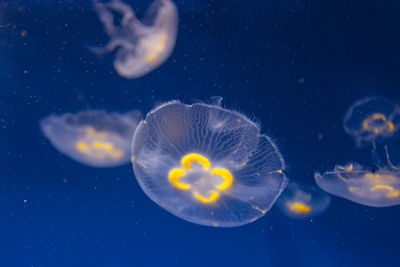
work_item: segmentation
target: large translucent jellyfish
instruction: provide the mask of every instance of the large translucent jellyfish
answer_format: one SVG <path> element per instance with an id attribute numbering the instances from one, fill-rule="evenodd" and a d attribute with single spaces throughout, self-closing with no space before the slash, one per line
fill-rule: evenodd
<path id="1" fill-rule="evenodd" d="M 68 113 L 61 115 L 51 115 L 43 119 L 40 123 L 43 134 L 48 138 L 54 147 L 64 154 L 81 163 L 95 167 L 113 167 L 125 164 L 130 161 L 130 151 L 132 136 L 141 117 L 141 112 L 134 110 L 123 114 L 115 113 L 108 113 L 104 111 L 97 110 L 81 111 L 75 114 Z"/>
<path id="2" fill-rule="evenodd" d="M 400 107 L 397 105 L 384 98 L 374 97 L 368 97 L 370 98 L 365 98 L 354 103 L 349 109 L 344 118 L 344 127 L 346 132 L 353 136 L 358 146 L 360 146 L 365 142 L 369 143 L 391 137 L 397 134 L 400 124 Z"/>
<path id="3" fill-rule="evenodd" d="M 110 37 L 110 41 L 105 47 L 97 48 L 91 48 L 92 51 L 98 54 L 106 53 L 119 47 L 114 62 L 114 66 L 119 75 L 128 79 L 137 78 L 145 75 L 161 65 L 168 59 L 175 45 L 177 35 L 178 21 L 178 12 L 174 3 L 169 0 L 155 0 L 149 8 L 145 17 L 142 22 L 137 19 L 134 12 L 130 6 L 119 0 L 114 0 L 105 4 L 95 1 L 95 8 L 98 14 L 100 20 L 103 24 L 106 32 Z M 114 24 L 114 12 L 120 13 L 122 17 L 119 27 Z"/>
<path id="4" fill-rule="evenodd" d="M 330 196 L 314 186 L 308 185 L 302 185 L 292 182 L 291 182 L 284 191 L 279 199 L 278 198 L 277 204 L 280 209 L 283 213 L 289 217 L 299 219 L 305 219 L 315 217 L 325 211 L 328 206 L 330 202 Z"/>
<path id="5" fill-rule="evenodd" d="M 392 166 L 384 167 L 380 167 L 374 172 L 356 163 L 350 163 L 344 166 L 336 165 L 333 171 L 330 171 L 323 174 L 316 173 L 315 176 L 316 183 L 324 190 L 332 194 L 352 201 L 364 205 L 378 207 L 383 207 L 396 205 L 400 205 L 400 170 Z"/>
<path id="6" fill-rule="evenodd" d="M 176 101 L 172 101 L 160 106 L 148 113 L 145 119 L 138 126 L 133 139 L 132 150 L 132 161 L 135 175 L 141 187 L 148 196 L 159 205 L 175 215 L 188 221 L 202 225 L 228 227 L 239 226 L 253 221 L 263 216 L 271 207 L 287 184 L 287 179 L 284 174 L 284 161 L 276 145 L 268 136 L 260 134 L 260 127 L 241 114 L 217 106 L 199 103 L 191 105 L 186 105 Z"/>

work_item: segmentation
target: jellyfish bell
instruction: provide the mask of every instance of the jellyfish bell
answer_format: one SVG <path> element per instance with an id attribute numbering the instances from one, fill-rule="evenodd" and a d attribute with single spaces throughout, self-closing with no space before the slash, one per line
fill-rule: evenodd
<path id="1" fill-rule="evenodd" d="M 74 114 L 68 113 L 61 115 L 52 114 L 40 121 L 41 129 L 43 133 L 50 141 L 52 145 L 62 153 L 83 164 L 95 167 L 114 167 L 129 163 L 130 157 L 130 148 L 132 136 L 141 117 L 141 113 L 136 110 L 121 114 L 113 112 L 111 114 L 101 110 L 89 110 L 79 112 Z"/>
<path id="2" fill-rule="evenodd" d="M 133 139 L 132 146 L 132 162 L 135 176 L 145 193 L 156 203 L 173 214 L 188 221 L 198 224 L 210 226 L 232 227 L 249 223 L 261 217 L 268 211 L 287 184 L 287 179 L 283 172 L 285 167 L 283 159 L 277 147 L 269 137 L 260 133 L 259 126 L 241 114 L 218 106 L 199 103 L 187 105 L 177 101 L 173 101 L 164 104 L 149 112 L 144 120 L 140 122 Z M 220 127 L 209 127 L 211 120 L 213 125 L 217 124 Z M 216 119 L 221 123 L 215 123 Z"/>
<path id="3" fill-rule="evenodd" d="M 171 46 L 171 44 L 168 44 L 169 36 L 164 32 L 160 32 L 155 34 L 144 40 L 139 42 L 137 47 L 135 48 L 135 52 L 130 51 L 125 49 L 121 49 L 117 52 L 115 61 L 114 62 L 114 66 L 117 72 L 122 76 L 126 78 L 137 78 L 145 75 L 165 62 L 168 57 L 169 57 L 173 47 L 171 48 L 166 45 Z M 166 51 L 171 51 L 167 53 Z"/>
<path id="4" fill-rule="evenodd" d="M 315 180 L 319 187 L 329 193 L 349 200 L 359 204 L 375 207 L 386 207 L 400 204 L 400 171 L 394 166 L 377 166 L 377 170 L 373 171 L 357 163 L 349 163 L 346 165 L 336 165 L 333 171 L 329 171 L 322 174 L 315 172 Z"/>
<path id="5" fill-rule="evenodd" d="M 278 200 L 277 205 L 283 213 L 287 216 L 291 218 L 298 219 L 307 219 L 315 217 L 319 215 L 325 211 L 329 205 L 330 201 L 330 197 L 325 193 L 316 187 L 312 185 L 302 185 L 298 183 L 294 182 L 290 182 Z"/>
<path id="6" fill-rule="evenodd" d="M 169 0 L 155 0 L 149 8 L 142 22 L 137 19 L 134 12 L 130 6 L 119 0 L 114 0 L 106 4 L 95 2 L 95 7 L 100 19 L 104 26 L 107 33 L 110 37 L 109 43 L 103 48 L 90 48 L 94 52 L 100 54 L 112 51 L 119 46 L 114 62 L 114 66 L 119 75 L 129 79 L 138 78 L 145 75 L 161 65 L 169 58 L 175 45 L 177 35 L 178 23 L 178 13 L 177 8 L 173 2 Z M 114 26 L 114 16 L 112 10 L 122 14 L 122 19 L 119 27 Z"/>
<path id="7" fill-rule="evenodd" d="M 382 141 L 393 137 L 397 135 L 400 125 L 400 107 L 387 99 L 380 97 L 367 97 L 356 102 L 349 108 L 344 118 L 344 130 L 353 137 L 358 147 L 364 144 L 369 144 Z"/>

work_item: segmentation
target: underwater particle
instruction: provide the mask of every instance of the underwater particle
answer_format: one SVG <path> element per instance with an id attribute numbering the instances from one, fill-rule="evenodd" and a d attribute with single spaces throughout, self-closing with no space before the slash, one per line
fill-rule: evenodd
<path id="1" fill-rule="evenodd" d="M 370 143 L 383 140 L 392 137 L 397 134 L 400 124 L 400 107 L 387 99 L 379 97 L 369 97 L 360 100 L 351 105 L 344 118 L 344 125 L 345 131 L 355 139 L 357 146 L 360 146 L 364 143 Z"/>
<path id="2" fill-rule="evenodd" d="M 315 217 L 319 215 L 324 212 L 327 208 L 330 202 L 330 196 L 322 191 L 316 187 L 311 185 L 301 185 L 292 181 L 286 188 L 281 195 L 277 202 L 277 205 L 283 213 L 289 217 L 299 219 L 307 219 Z"/>
<path id="3" fill-rule="evenodd" d="M 379 167 L 377 171 L 373 172 L 362 166 L 356 163 L 350 163 L 344 166 L 336 165 L 333 171 L 330 171 L 323 174 L 315 173 L 315 180 L 319 187 L 329 193 L 352 201 L 363 205 L 377 207 L 386 207 L 400 204 L 400 172 L 398 169 L 394 169 L 383 167 Z"/>
<path id="4" fill-rule="evenodd" d="M 141 118 L 141 113 L 135 110 L 121 114 L 117 113 L 110 113 L 100 110 L 89 110 L 74 114 L 68 113 L 61 115 L 52 114 L 39 122 L 43 133 L 50 141 L 54 147 L 64 154 L 81 163 L 94 167 L 113 167 L 126 164 L 130 161 L 130 150 L 132 137 L 137 125 Z"/>
<path id="5" fill-rule="evenodd" d="M 156 203 L 176 216 L 193 223 L 210 226 L 231 227 L 249 223 L 263 216 L 271 207 L 287 184 L 287 179 L 283 172 L 285 167 L 283 159 L 276 145 L 268 136 L 260 134 L 260 127 L 241 114 L 213 105 L 198 103 L 191 105 L 185 105 L 175 100 L 164 104 L 149 112 L 146 117 L 138 126 L 133 139 L 132 150 L 132 160 L 134 173 L 140 185 L 146 194 Z"/>
<path id="6" fill-rule="evenodd" d="M 149 8 L 142 22 L 137 19 L 134 12 L 130 6 L 119 0 L 114 0 L 105 4 L 95 1 L 95 8 L 100 20 L 104 26 L 106 33 L 110 36 L 110 40 L 105 47 L 90 48 L 95 54 L 103 54 L 112 51 L 118 47 L 118 50 L 114 62 L 114 66 L 119 75 L 129 79 L 138 78 L 145 75 L 158 67 L 168 59 L 174 48 L 177 36 L 178 24 L 178 13 L 177 8 L 173 2 L 169 0 L 155 0 Z M 119 27 L 114 26 L 114 21 L 115 17 L 113 12 L 120 13 L 122 17 Z"/>

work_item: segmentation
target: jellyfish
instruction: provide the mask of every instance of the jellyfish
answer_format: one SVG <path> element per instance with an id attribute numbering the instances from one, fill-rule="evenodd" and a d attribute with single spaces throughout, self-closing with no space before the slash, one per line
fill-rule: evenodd
<path id="1" fill-rule="evenodd" d="M 210 105 L 202 103 L 187 105 L 177 101 L 172 101 L 164 104 L 149 112 L 146 117 L 138 126 L 133 139 L 132 148 L 132 161 L 135 176 L 144 192 L 155 202 L 166 210 L 179 217 L 190 222 L 206 226 L 233 227 L 249 223 L 263 216 L 271 207 L 287 184 L 287 179 L 283 172 L 285 167 L 284 161 L 276 145 L 271 138 L 260 133 L 260 126 L 243 115 L 216 105 Z"/>
<path id="2" fill-rule="evenodd" d="M 121 114 L 117 113 L 110 113 L 100 110 L 90 110 L 81 112 L 74 114 L 68 113 L 61 115 L 52 114 L 40 121 L 41 130 L 55 148 L 76 161 L 94 167 L 114 167 L 129 163 L 130 159 L 130 150 L 132 137 L 137 125 L 141 118 L 141 113 L 136 110 Z"/>
<path id="3" fill-rule="evenodd" d="M 344 118 L 344 127 L 346 132 L 352 136 L 353 136 L 356 142 L 357 146 L 360 146 L 364 143 L 372 143 L 376 141 L 380 141 L 394 136 L 398 131 L 400 124 L 400 108 L 398 105 L 391 102 L 387 99 L 378 97 L 368 97 L 354 103 L 349 109 Z"/>
<path id="4" fill-rule="evenodd" d="M 315 179 L 318 186 L 327 192 L 363 205 L 375 207 L 386 207 L 400 204 L 400 170 L 391 164 L 388 157 L 388 166 L 377 166 L 377 170 L 373 171 L 356 163 L 349 163 L 343 166 L 339 165 L 336 165 L 333 171 L 329 171 L 321 175 L 319 172 L 315 173 Z"/>
<path id="5" fill-rule="evenodd" d="M 138 78 L 145 75 L 158 67 L 166 61 L 171 54 L 176 42 L 178 23 L 178 13 L 177 8 L 173 2 L 169 0 L 155 0 L 151 5 L 147 12 L 145 17 L 142 22 L 137 19 L 134 12 L 130 6 L 119 0 L 114 0 L 105 4 L 95 1 L 95 8 L 100 20 L 104 26 L 106 32 L 110 37 L 109 43 L 104 47 L 94 47 L 90 49 L 97 54 L 103 54 L 112 51 L 118 47 L 118 50 L 114 62 L 114 67 L 119 75 L 128 79 Z M 114 12 L 119 13 L 123 16 L 118 27 L 114 24 Z"/>
<path id="6" fill-rule="evenodd" d="M 299 219 L 306 219 L 318 216 L 325 211 L 328 206 L 330 202 L 330 196 L 319 189 L 315 186 L 309 185 L 301 185 L 292 181 L 286 188 L 278 200 L 277 205 L 283 213 L 289 217 Z"/>

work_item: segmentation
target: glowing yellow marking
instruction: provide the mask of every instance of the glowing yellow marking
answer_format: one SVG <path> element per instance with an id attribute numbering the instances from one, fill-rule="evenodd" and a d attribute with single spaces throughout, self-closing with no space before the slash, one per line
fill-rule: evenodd
<path id="1" fill-rule="evenodd" d="M 100 149 L 104 149 L 108 151 L 112 151 L 114 148 L 114 147 L 111 143 L 103 142 L 94 142 L 92 146 L 93 146 L 93 148 L 100 150 Z"/>
<path id="2" fill-rule="evenodd" d="M 76 149 L 81 152 L 87 151 L 89 148 L 87 144 L 82 142 L 77 142 L 76 145 Z"/>
<path id="3" fill-rule="evenodd" d="M 75 146 L 77 150 L 78 151 L 87 156 L 99 159 L 103 159 L 107 157 L 108 156 L 116 159 L 120 158 L 124 155 L 123 151 L 119 149 L 115 149 L 115 148 L 111 143 L 103 142 L 96 142 L 89 144 L 83 141 L 78 141 Z M 104 153 L 104 149 L 108 153 L 106 154 L 98 154 L 98 152 L 102 152 Z"/>
<path id="4" fill-rule="evenodd" d="M 211 172 L 212 175 L 217 175 L 221 176 L 224 180 L 224 183 L 216 187 L 220 190 L 225 190 L 231 187 L 233 182 L 233 177 L 229 171 L 225 169 L 219 168 L 215 169 L 214 168 Z"/>
<path id="5" fill-rule="evenodd" d="M 390 121 L 388 121 L 385 115 L 380 113 L 375 113 L 367 117 L 362 123 L 362 129 L 369 132 L 374 132 L 375 135 L 384 134 L 385 130 L 390 133 L 394 131 L 395 129 L 394 124 Z M 371 129 L 370 124 L 377 120 L 381 120 L 385 125 L 387 127 L 380 127 L 372 128 Z"/>
<path id="6" fill-rule="evenodd" d="M 400 190 L 393 190 L 395 191 L 390 191 L 387 195 L 386 193 L 386 197 L 391 198 L 396 198 L 400 196 Z"/>
<path id="7" fill-rule="evenodd" d="M 370 126 L 369 128 L 369 123 L 366 118 L 362 123 L 362 129 L 367 131 L 371 131 Z"/>
<path id="8" fill-rule="evenodd" d="M 207 198 L 201 195 L 196 191 L 194 191 L 193 194 L 196 199 L 201 202 L 206 203 L 211 203 L 216 201 L 219 197 L 219 192 L 215 191 L 211 191 L 211 196 Z"/>
<path id="9" fill-rule="evenodd" d="M 157 53 L 151 53 L 147 58 L 147 63 L 151 63 L 155 61 L 158 57 L 159 54 Z"/>
<path id="10" fill-rule="evenodd" d="M 377 134 L 379 133 L 375 132 L 380 130 L 377 128 L 371 129 L 370 124 L 374 121 L 379 120 L 383 120 L 381 121 L 386 122 L 387 120 L 385 116 L 382 114 L 380 113 L 376 113 L 369 116 L 362 122 L 362 128 L 367 131 L 371 132 L 372 131 Z"/>
<path id="11" fill-rule="evenodd" d="M 115 134 L 102 131 L 96 131 L 96 129 L 90 126 L 86 126 L 84 130 L 85 131 L 85 135 L 82 139 L 77 141 L 75 145 L 75 149 L 79 152 L 90 158 L 101 160 L 104 160 L 108 158 L 114 159 L 118 159 L 124 156 L 125 152 L 121 149 L 117 149 L 112 143 L 107 141 L 111 138 L 117 139 L 121 137 Z"/>
<path id="12" fill-rule="evenodd" d="M 372 190 L 370 191 L 383 190 L 393 191 L 394 189 L 393 187 L 386 185 L 376 185 L 370 189 Z"/>
<path id="13" fill-rule="evenodd" d="M 349 163 L 351 164 L 349 164 L 345 166 L 338 166 L 339 169 L 344 171 L 351 172 L 353 169 L 353 164 Z"/>
<path id="14" fill-rule="evenodd" d="M 288 208 L 290 212 L 298 214 L 307 214 L 311 212 L 311 207 L 303 203 L 299 202 L 293 202 L 288 205 Z"/>
<path id="15" fill-rule="evenodd" d="M 370 189 L 373 193 L 374 191 L 383 190 L 388 191 L 388 194 L 387 192 L 386 197 L 391 198 L 395 198 L 399 196 L 400 196 L 400 190 L 395 190 L 392 186 L 386 185 L 381 185 L 379 184 L 374 186 Z"/>
<path id="16" fill-rule="evenodd" d="M 213 188 L 207 191 L 208 196 L 201 195 L 194 187 L 193 190 L 193 197 L 200 202 L 205 203 L 210 203 L 214 202 L 218 199 L 220 195 L 219 191 L 225 190 L 231 187 L 234 179 L 231 173 L 227 169 L 221 168 L 216 168 L 209 171 L 211 164 L 209 160 L 205 157 L 199 154 L 194 153 L 184 156 L 181 160 L 181 162 L 183 169 L 179 168 L 173 168 L 169 173 L 168 179 L 174 186 L 178 188 L 183 190 L 187 190 L 192 189 L 192 185 L 179 182 L 180 179 L 187 174 L 186 170 L 190 172 L 192 163 L 195 162 L 203 166 L 203 171 L 206 171 L 208 174 L 220 176 L 224 179 L 223 183 L 217 186 L 213 186 Z M 206 179 L 205 177 L 200 179 Z"/>
<path id="17" fill-rule="evenodd" d="M 268 209 L 262 209 L 259 207 L 254 205 L 251 207 L 258 211 L 262 213 L 263 214 L 267 213 L 268 211 Z"/>
<path id="18" fill-rule="evenodd" d="M 146 62 L 149 63 L 151 63 L 155 61 L 159 56 L 160 52 L 161 52 L 163 51 L 158 52 L 160 51 L 156 51 L 156 52 L 151 53 L 147 58 Z"/>
<path id="19" fill-rule="evenodd" d="M 191 185 L 179 182 L 179 179 L 185 175 L 185 171 L 181 169 L 175 168 L 169 172 L 169 181 L 176 187 L 183 190 L 189 190 L 191 187 Z"/>
<path id="20" fill-rule="evenodd" d="M 161 53 L 165 51 L 168 39 L 168 37 L 163 32 L 161 39 L 162 40 L 155 40 L 158 42 L 156 46 L 154 47 L 154 51 L 153 51 L 147 56 L 146 61 L 147 63 L 151 63 L 155 61 L 160 55 Z"/>
<path id="21" fill-rule="evenodd" d="M 386 116 L 380 113 L 375 113 L 371 115 L 373 121 L 374 120 L 378 120 L 387 121 L 386 117 L 384 117 Z"/>
<path id="22" fill-rule="evenodd" d="M 389 127 L 388 131 L 391 132 L 393 132 L 395 128 L 393 123 L 392 122 L 388 122 L 388 127 Z"/>
<path id="23" fill-rule="evenodd" d="M 189 170 L 191 169 L 191 164 L 192 162 L 196 162 L 204 167 L 205 170 L 209 170 L 211 165 L 208 159 L 205 157 L 201 155 L 193 153 L 194 154 L 189 154 L 183 157 L 181 161 L 182 166 L 186 169 Z"/>

